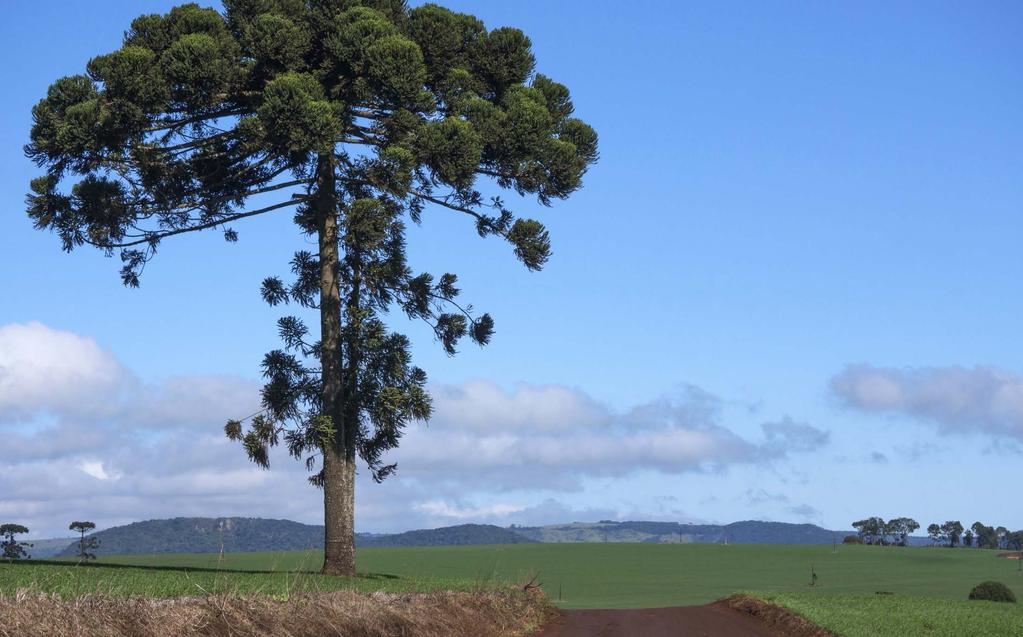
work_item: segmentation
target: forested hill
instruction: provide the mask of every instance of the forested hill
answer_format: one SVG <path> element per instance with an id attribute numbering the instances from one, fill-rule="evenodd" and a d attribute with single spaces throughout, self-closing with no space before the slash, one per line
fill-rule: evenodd
<path id="1" fill-rule="evenodd" d="M 470 524 L 392 534 L 358 534 L 356 541 L 358 547 L 432 546 L 447 545 L 511 544 L 535 542 L 601 542 L 827 544 L 838 541 L 853 531 L 831 531 L 814 525 L 751 521 L 738 522 L 726 525 L 692 525 L 669 522 L 604 521 L 595 523 L 577 523 L 530 527 L 510 527 Z M 102 530 L 94 534 L 100 541 L 99 555 L 195 552 L 278 551 L 323 548 L 323 527 L 284 520 L 249 518 L 175 518 L 140 522 Z M 59 553 L 63 556 L 74 556 L 78 547 L 75 542 Z"/>
<path id="2" fill-rule="evenodd" d="M 205 552 L 219 552 L 222 547 L 225 552 L 244 551 L 292 550 L 323 547 L 323 527 L 308 525 L 286 520 L 250 518 L 174 518 L 139 522 L 99 531 L 93 534 L 101 542 L 96 554 L 103 555 Z M 72 557 L 77 551 L 77 544 L 72 544 L 59 555 Z"/>
<path id="3" fill-rule="evenodd" d="M 197 553 L 249 551 L 274 551 L 297 550 L 323 547 L 324 527 L 283 520 L 248 518 L 174 518 L 133 523 L 100 531 L 94 534 L 101 542 L 97 555 L 114 555 L 192 552 Z M 365 547 L 500 544 L 526 543 L 534 541 L 504 528 L 490 525 L 474 525 L 470 524 L 427 530 L 411 531 L 398 534 L 357 534 L 356 546 Z M 60 551 L 60 556 L 74 556 L 77 552 L 77 542 Z"/>
<path id="4" fill-rule="evenodd" d="M 604 542 L 695 543 L 792 544 L 829 544 L 836 541 L 841 543 L 843 536 L 856 533 L 852 531 L 831 531 L 812 524 L 798 524 L 756 521 L 744 521 L 723 525 L 700 525 L 669 522 L 625 521 L 603 521 L 595 523 L 579 523 L 550 525 L 538 527 L 512 527 L 513 530 L 531 539 L 542 542 Z"/>

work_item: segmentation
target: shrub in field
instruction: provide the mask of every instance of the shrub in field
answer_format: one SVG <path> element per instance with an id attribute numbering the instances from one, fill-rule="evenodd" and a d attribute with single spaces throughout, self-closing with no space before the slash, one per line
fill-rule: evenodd
<path id="1" fill-rule="evenodd" d="M 861 545 L 865 543 L 863 541 L 859 536 L 855 535 L 848 535 L 843 538 L 843 544 Z"/>
<path id="2" fill-rule="evenodd" d="M 993 581 L 986 581 L 974 587 L 969 594 L 969 600 L 981 600 L 1016 603 L 1016 598 L 1013 592 L 1004 583 Z"/>

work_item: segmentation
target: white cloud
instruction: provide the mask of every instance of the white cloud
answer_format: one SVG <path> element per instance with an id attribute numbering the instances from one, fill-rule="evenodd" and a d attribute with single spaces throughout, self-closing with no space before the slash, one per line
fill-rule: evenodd
<path id="1" fill-rule="evenodd" d="M 213 425 L 220 425 L 229 418 L 246 416 L 259 408 L 259 384 L 246 379 L 223 376 L 174 377 L 158 383 L 144 383 L 91 339 L 69 332 L 54 329 L 36 322 L 0 326 L 0 424 L 30 420 L 47 415 L 73 423 L 105 426 L 118 425 L 153 428 Z"/>
<path id="2" fill-rule="evenodd" d="M 431 388 L 441 406 L 428 426 L 412 428 L 393 457 L 398 463 L 400 475 L 442 481 L 454 481 L 501 490 L 529 488 L 573 489 L 583 477 L 619 477 L 649 470 L 669 474 L 716 471 L 737 463 L 752 463 L 782 456 L 787 452 L 812 450 L 827 442 L 827 434 L 808 425 L 787 420 L 764 425 L 767 440 L 752 443 L 719 424 L 719 400 L 697 388 L 684 385 L 674 397 L 660 399 L 619 414 L 599 404 L 581 391 L 558 387 L 538 387 L 522 385 L 508 392 L 489 382 L 479 381 L 456 387 L 444 386 Z"/>
<path id="3" fill-rule="evenodd" d="M 477 520 L 487 518 L 506 518 L 514 514 L 518 514 L 525 510 L 525 506 L 503 503 L 499 503 L 481 506 L 461 506 L 440 500 L 431 500 L 416 504 L 414 508 L 423 513 L 444 518 L 460 520 Z"/>
<path id="4" fill-rule="evenodd" d="M 831 380 L 831 390 L 846 406 L 865 412 L 895 414 L 907 416 L 937 425 L 941 433 L 959 433 L 980 432 L 1023 439 L 1023 376 L 992 367 L 972 367 L 881 368 L 868 365 L 857 365 L 849 367 Z"/>
<path id="5" fill-rule="evenodd" d="M 214 424 L 221 427 L 228 418 L 243 418 L 260 409 L 259 383 L 237 377 L 221 376 L 190 376 L 171 378 L 159 384 L 144 385 L 138 384 L 131 399 L 124 401 L 117 414 L 118 419 L 135 427 L 164 428 L 200 426 Z"/>
<path id="6" fill-rule="evenodd" d="M 442 385 L 430 387 L 434 403 L 434 422 L 457 422 L 460 428 L 472 430 L 497 430 L 526 429 L 534 431 L 558 431 L 566 429 L 594 428 L 607 424 L 609 417 L 607 408 L 581 392 L 560 385 L 538 385 L 519 384 L 513 392 L 505 392 L 495 384 L 483 381 L 471 381 L 462 385 Z"/>
<path id="7" fill-rule="evenodd" d="M 76 466 L 84 473 L 98 480 L 106 481 L 119 479 L 120 474 L 108 471 L 105 467 L 103 461 L 82 461 Z"/>
<path id="8" fill-rule="evenodd" d="M 248 415 L 258 409 L 258 383 L 242 378 L 210 376 L 181 377 L 159 382 L 143 382 L 90 339 L 33 323 L 0 328 L 0 428 L 4 429 L 4 444 L 0 448 L 0 517 L 24 522 L 35 531 L 62 532 L 71 518 L 91 519 L 103 527 L 153 517 L 243 515 L 290 518 L 312 523 L 321 520 L 322 494 L 308 485 L 305 468 L 278 449 L 267 472 L 249 463 L 239 445 L 226 440 L 221 429 L 226 418 Z M 789 452 L 809 450 L 827 442 L 826 433 L 789 419 L 764 425 L 763 440 L 747 440 L 721 424 L 721 400 L 694 386 L 683 386 L 674 394 L 618 413 L 578 389 L 555 385 L 518 385 L 508 390 L 484 381 L 432 387 L 436 411 L 429 425 L 413 425 L 389 460 L 398 461 L 398 475 L 377 486 L 362 472 L 356 485 L 359 530 L 395 530 L 468 521 L 541 523 L 578 515 L 580 519 L 613 518 L 627 511 L 567 508 L 549 495 L 585 489 L 599 479 L 616 479 L 648 472 L 676 475 L 688 472 L 712 472 L 779 459 Z"/>
<path id="9" fill-rule="evenodd" d="M 0 422 L 23 418 L 40 411 L 92 416 L 105 411 L 104 402 L 96 400 L 96 396 L 116 394 L 124 380 L 124 370 L 118 362 L 92 340 L 70 332 L 53 329 L 37 322 L 0 326 Z"/>

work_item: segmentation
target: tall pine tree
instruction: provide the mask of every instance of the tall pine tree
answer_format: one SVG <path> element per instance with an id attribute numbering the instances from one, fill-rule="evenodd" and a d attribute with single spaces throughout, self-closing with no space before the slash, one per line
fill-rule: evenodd
<path id="1" fill-rule="evenodd" d="M 408 338 L 387 328 L 381 317 L 399 307 L 410 319 L 427 321 L 449 355 L 464 336 L 483 346 L 492 337 L 493 320 L 460 302 L 456 275 L 414 272 L 406 262 L 405 223 L 420 223 L 424 210 L 432 206 L 466 215 L 479 235 L 503 237 L 526 268 L 538 271 L 550 257 L 549 234 L 538 220 L 515 217 L 500 197 L 486 197 L 480 190 L 512 190 L 547 205 L 576 191 L 587 168 L 597 159 L 597 134 L 574 116 L 568 88 L 534 71 L 530 40 L 516 28 L 487 29 L 477 18 L 430 4 L 411 9 L 401 0 L 225 0 L 223 12 L 190 4 L 133 20 L 120 49 L 89 61 L 86 74 L 59 78 L 35 107 L 28 154 L 46 173 L 32 182 L 27 211 L 37 227 L 57 232 L 66 251 L 88 244 L 121 258 L 123 283 L 132 287 L 165 238 L 210 229 L 235 242 L 237 222 L 258 215 L 290 212 L 300 230 L 316 240 L 317 250 L 295 252 L 289 282 L 273 276 L 262 282 L 262 297 L 272 305 L 291 303 L 320 311 L 318 332 L 293 315 L 278 321 L 283 347 L 264 356 L 263 412 L 245 421 L 229 421 L 225 429 L 258 465 L 268 467 L 270 447 L 280 444 L 305 461 L 324 494 L 326 531 L 325 574 L 354 575 L 354 477 L 359 456 L 379 481 L 395 470 L 384 454 L 396 446 L 407 423 L 428 418 L 432 410 L 424 372 L 411 364 Z"/>

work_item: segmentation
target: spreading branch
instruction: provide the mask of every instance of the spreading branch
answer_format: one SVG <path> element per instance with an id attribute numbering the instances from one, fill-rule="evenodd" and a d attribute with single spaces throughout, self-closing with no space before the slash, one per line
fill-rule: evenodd
<path id="1" fill-rule="evenodd" d="M 242 219 L 259 215 L 283 208 L 300 204 L 308 200 L 308 196 L 295 196 L 293 199 L 259 209 L 225 216 L 221 218 L 197 225 L 165 231 L 156 231 L 150 232 L 143 238 L 128 242 L 117 243 L 97 242 L 86 239 L 87 244 L 106 249 L 125 248 L 146 244 L 151 245 L 171 236 L 213 228 Z"/>

